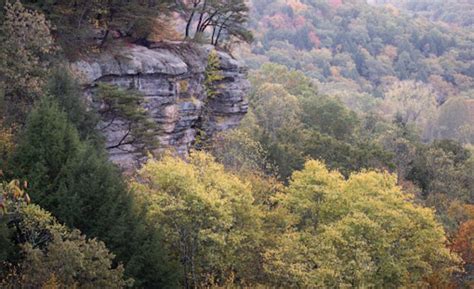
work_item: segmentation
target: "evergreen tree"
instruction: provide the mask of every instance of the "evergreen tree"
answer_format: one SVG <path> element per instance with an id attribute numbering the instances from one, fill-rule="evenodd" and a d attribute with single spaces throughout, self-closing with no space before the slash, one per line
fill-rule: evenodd
<path id="1" fill-rule="evenodd" d="M 30 114 L 23 133 L 20 138 L 18 145 L 10 161 L 11 170 L 16 177 L 27 179 L 31 183 L 30 190 L 33 201 L 39 204 L 43 207 L 49 210 L 59 207 L 60 200 L 57 193 L 61 185 L 61 177 L 65 175 L 65 169 L 67 165 L 73 163 L 79 154 L 84 148 L 75 129 L 68 121 L 65 113 L 60 110 L 58 104 L 53 101 L 50 97 L 45 97 L 38 104 Z"/>
<path id="2" fill-rule="evenodd" d="M 82 94 L 82 90 L 78 82 L 74 78 L 69 70 L 64 66 L 59 66 L 54 69 L 51 74 L 47 87 L 48 94 L 54 97 L 58 103 L 60 107 L 67 115 L 68 120 L 76 127 L 82 140 L 87 139 L 95 141 L 98 141 L 102 138 L 96 128 L 99 121 L 99 116 L 87 107 Z"/>
<path id="3" fill-rule="evenodd" d="M 71 227 L 79 229 L 90 237 L 98 237 L 117 255 L 118 259 L 127 265 L 128 261 L 147 257 L 148 252 L 142 246 L 148 246 L 146 242 L 147 233 L 142 226 L 143 221 L 140 217 L 118 169 L 109 162 L 104 148 L 95 146 L 87 141 L 81 141 L 77 130 L 69 121 L 67 115 L 51 97 L 43 97 L 29 117 L 22 137 L 10 162 L 10 169 L 17 178 L 23 178 L 32 183 L 29 190 L 33 201 L 54 214 L 62 222 Z M 164 264 L 168 263 L 161 258 L 166 255 L 157 242 L 153 248 L 154 258 L 150 260 L 152 272 L 161 276 L 163 280 L 173 279 L 171 272 L 162 272 Z M 125 271 L 135 274 L 144 274 L 135 267 L 140 265 L 132 261 Z M 143 278 L 152 276 L 147 274 Z M 137 280 L 144 282 L 148 280 Z"/>

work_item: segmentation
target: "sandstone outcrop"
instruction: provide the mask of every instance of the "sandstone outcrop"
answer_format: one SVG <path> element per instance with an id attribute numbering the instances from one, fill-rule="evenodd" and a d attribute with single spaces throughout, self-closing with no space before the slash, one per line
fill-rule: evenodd
<path id="1" fill-rule="evenodd" d="M 224 78 L 212 89 L 218 93 L 213 98 L 208 98 L 204 84 L 208 55 L 213 48 L 212 46 L 202 46 L 183 43 L 158 43 L 148 46 L 128 45 L 103 53 L 99 56 L 84 59 L 73 64 L 74 69 L 80 73 L 85 93 L 92 105 L 101 105 L 94 102 L 94 89 L 99 82 L 113 84 L 125 89 L 132 88 L 138 90 L 143 96 L 142 104 L 151 118 L 157 125 L 154 134 L 159 144 L 158 150 L 171 149 L 184 156 L 195 142 L 198 133 L 209 137 L 217 132 L 236 127 L 247 111 L 248 105 L 245 96 L 249 86 L 244 65 L 225 52 L 218 51 L 221 72 Z M 143 154 L 135 149 L 135 145 L 131 144 L 109 150 L 111 160 L 125 169 L 134 168 L 144 160 Z M 116 120 L 104 130 L 107 145 L 110 146 L 122 139 L 127 131 L 123 121 Z M 111 121 L 104 119 L 104 123 Z"/>

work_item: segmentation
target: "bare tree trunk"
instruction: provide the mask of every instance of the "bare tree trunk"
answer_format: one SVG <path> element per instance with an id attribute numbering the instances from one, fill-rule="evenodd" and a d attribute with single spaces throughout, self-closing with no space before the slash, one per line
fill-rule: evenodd
<path id="1" fill-rule="evenodd" d="M 226 18 L 220 26 L 219 29 L 218 33 L 216 37 L 214 45 L 217 47 L 218 46 L 218 42 L 221 36 L 222 31 L 226 24 L 228 20 L 232 15 L 231 13 L 230 15 L 226 17 Z M 218 24 L 219 23 L 216 23 L 216 27 Z"/>
<path id="2" fill-rule="evenodd" d="M 200 29 L 198 29 L 202 32 L 204 32 L 207 27 L 211 24 L 215 16 L 219 14 L 219 10 L 216 10 L 204 20 L 200 26 Z M 220 19 L 220 16 L 219 17 Z"/>
<path id="3" fill-rule="evenodd" d="M 197 247 L 197 237 L 196 235 L 193 239 L 191 250 L 191 269 L 193 281 L 193 287 L 195 288 L 199 287 L 197 285 L 197 280 L 195 264 L 195 258 Z"/>
<path id="4" fill-rule="evenodd" d="M 214 39 L 216 35 L 217 26 L 214 25 L 213 28 L 213 30 L 211 38 L 211 44 L 214 44 Z M 218 18 L 217 23 L 219 20 Z"/>
<path id="5" fill-rule="evenodd" d="M 194 17 L 194 10 L 193 10 L 189 18 L 188 19 L 186 26 L 185 34 L 185 38 L 188 38 L 189 36 L 189 32 L 193 17 Z"/>
<path id="6" fill-rule="evenodd" d="M 110 30 L 108 29 L 107 29 L 103 38 L 100 44 L 101 45 L 98 47 L 102 49 L 106 42 L 109 35 Z"/>
<path id="7" fill-rule="evenodd" d="M 196 29 L 195 35 L 196 35 L 201 31 L 201 27 L 204 15 L 206 12 L 206 10 L 208 2 L 207 0 L 204 0 L 204 3 L 202 8 L 200 14 L 198 22 Z"/>
<path id="8" fill-rule="evenodd" d="M 201 1 L 202 0 L 196 0 L 193 2 L 193 6 L 192 11 L 187 21 L 185 33 L 185 38 L 189 38 L 189 35 L 191 26 L 196 10 L 196 8 Z"/>
<path id="9" fill-rule="evenodd" d="M 225 22 L 221 25 L 220 25 L 218 33 L 215 39 L 214 47 L 215 45 L 217 48 L 218 44 L 222 31 L 225 24 Z"/>

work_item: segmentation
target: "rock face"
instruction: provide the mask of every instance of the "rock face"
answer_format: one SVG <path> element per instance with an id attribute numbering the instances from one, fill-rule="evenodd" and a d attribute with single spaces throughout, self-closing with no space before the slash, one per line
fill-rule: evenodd
<path id="1" fill-rule="evenodd" d="M 73 68 L 82 76 L 85 94 L 92 105 L 101 105 L 94 102 L 94 89 L 99 82 L 113 84 L 125 89 L 134 88 L 144 96 L 142 104 L 149 116 L 157 125 L 153 133 L 159 144 L 158 150 L 171 149 L 185 156 L 195 141 L 198 134 L 209 137 L 217 132 L 236 127 L 247 111 L 249 105 L 245 99 L 249 86 L 244 65 L 226 53 L 218 51 L 221 72 L 224 78 L 212 89 L 218 93 L 211 98 L 207 97 L 204 82 L 208 56 L 213 47 L 192 45 L 185 43 L 161 43 L 148 46 L 125 45 L 114 52 L 110 51 L 93 58 L 82 60 L 73 64 Z M 137 151 L 133 143 L 108 150 L 112 161 L 125 169 L 136 168 L 144 159 L 143 153 Z M 111 121 L 104 118 L 103 124 L 108 123 L 103 130 L 109 147 L 112 147 L 123 139 L 128 130 L 124 122 L 119 119 Z"/>

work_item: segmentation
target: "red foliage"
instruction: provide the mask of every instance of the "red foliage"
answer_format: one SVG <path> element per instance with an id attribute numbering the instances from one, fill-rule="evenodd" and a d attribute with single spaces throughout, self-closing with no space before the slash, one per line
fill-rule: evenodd
<path id="1" fill-rule="evenodd" d="M 329 5 L 330 3 L 331 7 L 335 8 L 339 8 L 343 3 L 342 4 L 342 0 L 329 0 Z"/>
<path id="2" fill-rule="evenodd" d="M 460 226 L 457 234 L 453 242 L 453 250 L 459 253 L 465 262 L 468 264 L 474 265 L 474 218 L 465 222 Z"/>
<path id="3" fill-rule="evenodd" d="M 312 43 L 313 43 L 315 48 L 320 48 L 320 46 L 321 42 L 319 37 L 318 36 L 314 31 L 311 31 L 308 33 L 308 37 L 311 42 Z"/>
<path id="4" fill-rule="evenodd" d="M 306 22 L 307 22 L 305 18 L 301 15 L 299 15 L 293 20 L 293 24 L 294 28 L 298 29 L 303 27 L 304 25 L 305 27 Z"/>
<path id="5" fill-rule="evenodd" d="M 277 13 L 270 17 L 268 17 L 268 21 L 271 26 L 272 27 L 278 29 L 282 29 L 286 28 L 291 21 L 287 16 L 281 13 Z"/>

